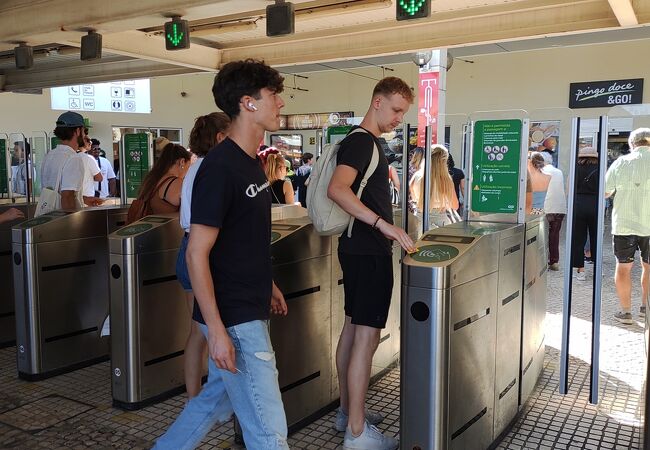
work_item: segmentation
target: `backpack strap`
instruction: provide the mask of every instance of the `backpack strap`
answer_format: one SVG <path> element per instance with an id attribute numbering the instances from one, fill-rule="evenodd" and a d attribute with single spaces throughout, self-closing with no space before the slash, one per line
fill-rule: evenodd
<path id="1" fill-rule="evenodd" d="M 368 180 L 373 174 L 378 166 L 379 160 L 379 150 L 376 145 L 375 138 L 371 135 L 373 143 L 373 150 L 371 158 L 369 165 L 366 170 L 362 179 L 357 194 L 357 198 L 360 199 L 362 195 L 364 189 L 367 184 Z M 347 233 L 347 237 L 350 238 L 351 236 L 353 226 L 355 219 L 355 217 L 351 215 L 350 221 L 348 227 Z M 359 127 L 353 131 L 362 130 L 367 133 L 363 128 Z"/>

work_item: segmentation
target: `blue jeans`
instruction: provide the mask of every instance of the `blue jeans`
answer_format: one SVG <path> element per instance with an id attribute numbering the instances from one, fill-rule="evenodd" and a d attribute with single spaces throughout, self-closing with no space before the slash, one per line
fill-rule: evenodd
<path id="1" fill-rule="evenodd" d="M 188 233 L 185 233 L 181 241 L 176 263 L 176 267 L 175 267 L 177 279 L 181 285 L 185 292 L 191 292 L 192 290 L 191 282 L 189 276 L 186 260 L 186 253 L 189 237 Z"/>
<path id="2" fill-rule="evenodd" d="M 275 357 L 269 335 L 267 322 L 257 320 L 226 328 L 235 349 L 237 373 L 217 368 L 212 359 L 208 357 L 209 367 L 208 380 L 197 397 L 190 400 L 179 416 L 163 436 L 155 444 L 154 449 L 195 449 L 216 423 L 222 423 L 230 419 L 234 410 L 241 426 L 247 450 L 263 450 L 288 449 L 286 418 L 279 388 Z M 200 325 L 202 331 L 207 339 L 207 326 Z"/>

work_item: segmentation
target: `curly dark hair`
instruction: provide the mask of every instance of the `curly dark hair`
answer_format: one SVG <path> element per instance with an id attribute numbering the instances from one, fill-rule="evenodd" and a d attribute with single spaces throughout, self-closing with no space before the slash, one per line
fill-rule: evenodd
<path id="1" fill-rule="evenodd" d="M 284 79 L 278 71 L 265 64 L 264 62 L 251 59 L 227 63 L 218 73 L 215 78 L 212 90 L 216 105 L 233 120 L 240 112 L 240 101 L 242 97 L 247 95 L 259 99 L 261 89 L 266 88 L 276 93 L 281 93 L 284 88 L 283 83 Z"/>
<path id="2" fill-rule="evenodd" d="M 217 133 L 226 133 L 230 125 L 230 119 L 224 112 L 214 112 L 207 115 L 197 117 L 193 128 L 190 134 L 189 143 L 190 148 L 193 153 L 200 157 L 204 157 L 217 143 Z"/>

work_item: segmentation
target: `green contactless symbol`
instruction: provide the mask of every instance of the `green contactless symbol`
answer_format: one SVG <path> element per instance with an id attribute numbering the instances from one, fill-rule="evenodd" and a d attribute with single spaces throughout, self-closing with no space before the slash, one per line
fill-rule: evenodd
<path id="1" fill-rule="evenodd" d="M 151 224 L 143 223 L 138 223 L 138 224 L 127 226 L 117 231 L 116 234 L 120 236 L 130 236 L 141 233 L 147 231 L 153 227 Z"/>
<path id="2" fill-rule="evenodd" d="M 281 234 L 276 232 L 271 232 L 271 243 L 275 242 L 276 241 L 281 238 Z"/>
<path id="3" fill-rule="evenodd" d="M 410 257 L 419 262 L 428 263 L 434 263 L 448 261 L 458 256 L 459 252 L 458 248 L 446 245 L 427 245 L 429 246 L 420 247 L 418 251 L 410 255 Z"/>

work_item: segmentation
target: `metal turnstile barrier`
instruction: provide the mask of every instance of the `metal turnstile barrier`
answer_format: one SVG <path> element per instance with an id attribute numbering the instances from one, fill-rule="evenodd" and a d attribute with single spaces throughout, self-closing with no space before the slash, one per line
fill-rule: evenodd
<path id="1" fill-rule="evenodd" d="M 544 325 L 546 312 L 547 278 L 548 263 L 547 226 L 544 216 L 529 216 L 526 223 L 524 259 L 522 338 L 521 365 L 521 394 L 520 403 L 524 404 L 532 392 L 542 371 L 545 351 L 545 344 Z"/>
<path id="2" fill-rule="evenodd" d="M 183 234 L 177 215 L 150 215 L 109 235 L 110 268 L 111 366 L 113 405 L 126 409 L 137 409 L 180 392 L 184 389 L 184 349 L 190 326 L 184 292 L 176 277 L 175 269 L 177 256 Z"/>
<path id="3" fill-rule="evenodd" d="M 18 223 L 32 217 L 36 205 L 23 203 L 24 204 L 6 204 L 0 205 L 0 214 L 4 213 L 7 209 L 14 208 L 21 210 L 24 214 L 26 219 L 20 219 L 12 222 L 8 222 L 0 224 L 0 286 L 3 286 L 0 290 L 0 348 L 11 346 L 15 344 L 16 334 L 16 326 L 14 295 L 13 281 L 12 242 L 12 227 Z"/>
<path id="4" fill-rule="evenodd" d="M 522 290 L 525 225 L 473 222 L 462 222 L 430 231 L 417 243 L 419 251 L 404 258 L 402 278 L 403 299 L 402 318 L 401 449 L 487 449 L 507 428 L 519 411 L 520 359 L 522 340 Z"/>
<path id="5" fill-rule="evenodd" d="M 55 211 L 19 224 L 12 229 L 13 276 L 15 294 L 17 365 L 19 377 L 28 380 L 42 379 L 107 359 L 109 351 L 108 338 L 101 336 L 102 326 L 108 314 L 109 299 L 108 280 L 108 245 L 107 234 L 124 225 L 127 210 L 124 206 L 87 209 L 75 212 Z"/>

